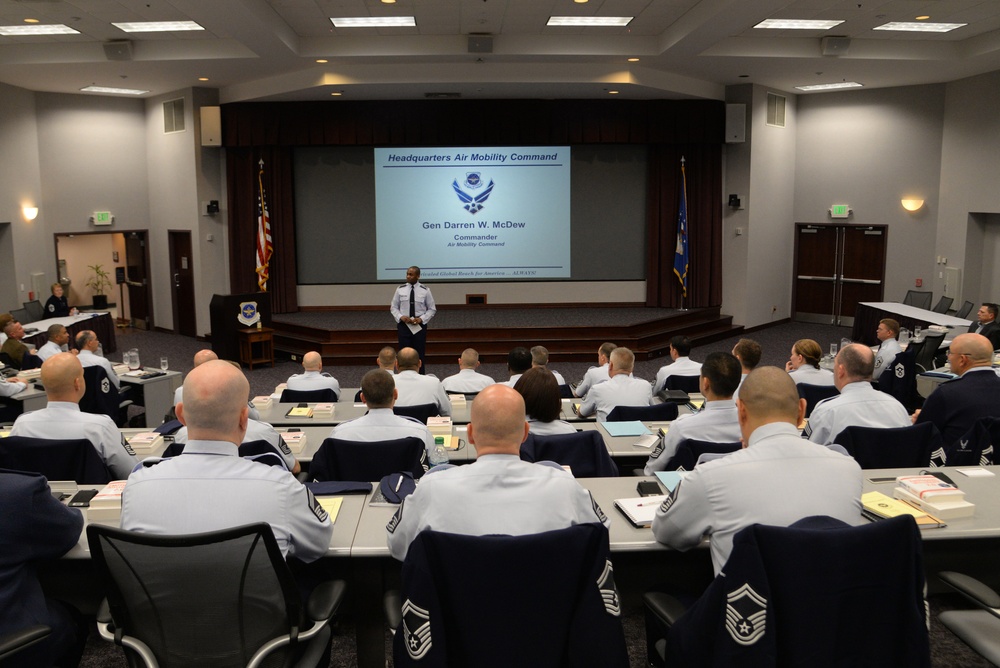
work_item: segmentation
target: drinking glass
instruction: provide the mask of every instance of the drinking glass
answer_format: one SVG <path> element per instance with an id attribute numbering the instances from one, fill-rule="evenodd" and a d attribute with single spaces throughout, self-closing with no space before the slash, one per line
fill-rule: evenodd
<path id="1" fill-rule="evenodd" d="M 128 351 L 128 365 L 130 370 L 137 370 L 141 368 L 139 353 L 136 347 Z"/>
<path id="2" fill-rule="evenodd" d="M 914 338 L 917 339 L 921 338 L 923 330 L 922 326 L 918 325 L 916 325 L 914 329 Z"/>
<path id="3" fill-rule="evenodd" d="M 160 367 L 162 371 L 167 371 L 169 367 L 168 362 L 168 357 L 164 356 L 163 355 L 160 359 Z"/>
<path id="4" fill-rule="evenodd" d="M 838 344 L 836 343 L 831 343 L 830 346 L 830 357 L 834 357 L 837 355 L 838 349 Z"/>

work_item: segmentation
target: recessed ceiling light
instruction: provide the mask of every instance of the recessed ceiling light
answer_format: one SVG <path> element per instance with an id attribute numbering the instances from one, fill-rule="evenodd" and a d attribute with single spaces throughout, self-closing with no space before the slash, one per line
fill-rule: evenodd
<path id="1" fill-rule="evenodd" d="M 551 16 L 547 22 L 547 26 L 605 26 L 622 27 L 627 26 L 634 17 L 607 17 L 593 16 L 589 17 L 581 16 Z"/>
<path id="2" fill-rule="evenodd" d="M 855 82 L 838 82 L 840 83 L 818 84 L 814 85 L 796 86 L 795 88 L 799 90 L 808 91 L 830 90 L 863 87 L 862 84 Z"/>
<path id="3" fill-rule="evenodd" d="M 587 0 L 574 0 L 575 3 L 580 4 L 585 4 L 589 1 Z"/>
<path id="4" fill-rule="evenodd" d="M 200 25 L 193 21 L 163 21 L 161 22 L 129 22 L 111 23 L 116 27 L 125 32 L 131 33 L 154 32 L 200 31 L 205 29 Z"/>
<path id="5" fill-rule="evenodd" d="M 836 26 L 844 22 L 844 20 L 813 20 L 791 19 L 767 19 L 754 26 L 755 29 L 791 29 L 814 30 L 827 30 Z"/>
<path id="6" fill-rule="evenodd" d="M 198 81 L 203 81 L 201 82 L 209 81 L 209 78 L 207 77 L 198 77 Z"/>
<path id="7" fill-rule="evenodd" d="M 62 24 L 50 24 L 44 25 L 39 24 L 35 25 L 26 25 L 0 26 L 0 35 L 11 36 L 53 35 L 60 34 L 80 34 L 79 31 Z"/>
<path id="8" fill-rule="evenodd" d="M 380 1 L 384 4 L 395 4 L 396 0 L 382 0 Z"/>
<path id="9" fill-rule="evenodd" d="M 619 94 L 619 91 L 617 90 L 610 90 L 609 89 L 608 94 L 613 95 Z"/>
<path id="10" fill-rule="evenodd" d="M 316 59 L 315 62 L 319 64 L 324 64 L 330 62 L 326 59 Z"/>
<path id="11" fill-rule="evenodd" d="M 35 24 L 39 23 L 39 19 L 31 18 L 25 18 L 23 22 L 31 24 Z"/>
<path id="12" fill-rule="evenodd" d="M 341 96 L 344 94 L 340 91 L 334 91 L 336 92 L 331 92 L 331 96 Z"/>
<path id="13" fill-rule="evenodd" d="M 342 28 L 369 27 L 415 27 L 415 17 L 411 16 L 398 16 L 396 17 L 334 17 L 330 19 L 335 27 Z"/>
<path id="14" fill-rule="evenodd" d="M 966 23 L 946 23 L 890 22 L 874 28 L 874 30 L 891 31 L 926 32 L 945 33 L 967 25 Z"/>
<path id="15" fill-rule="evenodd" d="M 87 92 L 113 94 L 134 95 L 140 95 L 150 92 L 146 90 L 131 89 L 91 85 L 80 89 L 83 92 Z"/>
<path id="16" fill-rule="evenodd" d="M 627 62 L 638 62 L 641 60 L 637 57 L 627 58 Z"/>
<path id="17" fill-rule="evenodd" d="M 922 15 L 920 16 L 915 17 L 915 20 L 921 21 L 925 21 L 931 18 L 930 17 L 929 15 Z"/>

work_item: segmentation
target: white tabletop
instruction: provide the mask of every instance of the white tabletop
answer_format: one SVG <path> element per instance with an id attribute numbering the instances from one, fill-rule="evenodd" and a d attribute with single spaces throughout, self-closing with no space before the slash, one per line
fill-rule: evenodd
<path id="1" fill-rule="evenodd" d="M 890 312 L 904 316 L 938 325 L 949 327 L 963 327 L 967 329 L 971 324 L 970 320 L 955 317 L 895 302 L 861 302 L 860 304 L 869 307 Z"/>

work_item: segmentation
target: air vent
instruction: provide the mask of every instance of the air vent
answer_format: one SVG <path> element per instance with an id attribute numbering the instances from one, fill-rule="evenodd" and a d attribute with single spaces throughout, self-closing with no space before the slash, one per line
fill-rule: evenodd
<path id="1" fill-rule="evenodd" d="M 180 98 L 164 102 L 163 109 L 164 133 L 184 132 L 185 128 L 184 107 L 184 99 Z"/>
<path id="2" fill-rule="evenodd" d="M 769 92 L 767 95 L 767 115 L 766 124 L 770 126 L 785 128 L 785 111 L 786 97 Z"/>
<path id="3" fill-rule="evenodd" d="M 424 94 L 426 99 L 457 99 L 461 98 L 461 93 L 457 92 L 428 92 Z"/>

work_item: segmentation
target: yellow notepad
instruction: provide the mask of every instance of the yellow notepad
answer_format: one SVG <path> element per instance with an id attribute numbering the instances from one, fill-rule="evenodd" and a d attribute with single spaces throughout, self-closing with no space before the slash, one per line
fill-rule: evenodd
<path id="1" fill-rule="evenodd" d="M 320 505 L 329 514 L 331 524 L 335 523 L 344 499 L 342 497 L 320 496 L 316 498 Z"/>
<path id="2" fill-rule="evenodd" d="M 880 492 L 871 491 L 862 495 L 861 499 L 862 505 L 862 515 L 874 521 L 881 519 L 891 518 L 906 514 L 913 516 L 919 528 L 935 528 L 947 526 L 941 520 L 903 501 L 892 498 Z"/>

